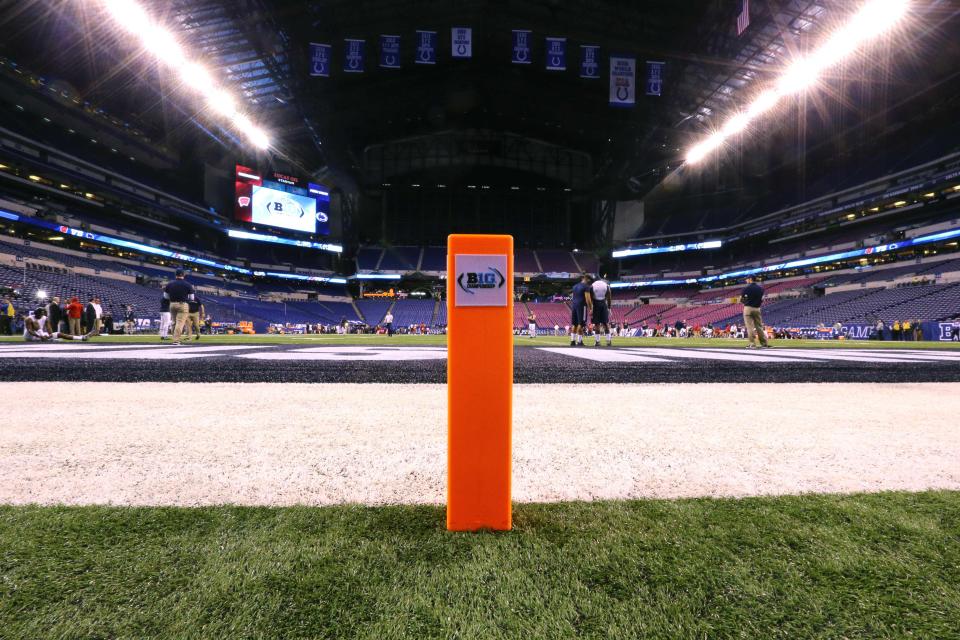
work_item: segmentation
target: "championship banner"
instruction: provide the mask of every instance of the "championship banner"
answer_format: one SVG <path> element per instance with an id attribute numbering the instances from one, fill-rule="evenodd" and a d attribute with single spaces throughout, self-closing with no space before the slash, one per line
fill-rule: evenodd
<path id="1" fill-rule="evenodd" d="M 453 58 L 472 58 L 472 28 L 459 28 L 455 27 L 451 29 L 451 54 Z"/>
<path id="2" fill-rule="evenodd" d="M 530 64 L 531 60 L 530 37 L 532 32 L 529 30 L 513 30 L 512 64 Z"/>
<path id="3" fill-rule="evenodd" d="M 345 39 L 345 55 L 343 71 L 347 73 L 364 73 L 365 40 L 361 39 Z"/>
<path id="4" fill-rule="evenodd" d="M 599 63 L 600 57 L 599 53 L 600 47 L 596 45 L 581 45 L 580 77 L 590 79 L 599 79 L 600 75 Z"/>
<path id="5" fill-rule="evenodd" d="M 646 95 L 651 96 L 660 96 L 662 91 L 663 73 L 664 62 L 660 61 L 647 61 L 647 70 Z"/>
<path id="6" fill-rule="evenodd" d="M 415 64 L 436 64 L 436 57 L 437 31 L 425 31 L 417 30 L 417 42 Z"/>
<path id="7" fill-rule="evenodd" d="M 635 105 L 636 57 L 616 56 L 610 56 L 610 85 L 609 102 L 611 106 L 626 107 L 631 107 Z"/>
<path id="8" fill-rule="evenodd" d="M 311 63 L 310 72 L 310 76 L 321 77 L 329 77 L 330 73 L 330 61 L 331 45 L 327 44 L 310 43 L 310 59 Z"/>
<path id="9" fill-rule="evenodd" d="M 546 60 L 545 65 L 547 71 L 566 71 L 566 38 L 556 37 L 546 37 Z"/>
<path id="10" fill-rule="evenodd" d="M 390 69 L 401 69 L 400 58 L 400 36 L 392 35 L 380 35 L 380 67 Z"/>

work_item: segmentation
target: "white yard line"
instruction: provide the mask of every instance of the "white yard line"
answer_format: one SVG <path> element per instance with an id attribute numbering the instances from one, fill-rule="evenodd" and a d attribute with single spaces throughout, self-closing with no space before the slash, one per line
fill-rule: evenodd
<path id="1" fill-rule="evenodd" d="M 445 490 L 446 388 L 442 385 L 87 383 L 25 382 L 0 384 L 7 409 L 0 430 L 0 503 L 167 505 L 251 504 L 270 505 L 357 503 L 443 503 Z M 895 490 L 960 489 L 960 383 L 909 384 L 850 384 L 516 385 L 514 408 L 514 498 L 519 501 L 544 501 L 696 496 L 726 496 Z"/>
<path id="2" fill-rule="evenodd" d="M 126 359 L 147 360 L 177 360 L 230 355 L 232 352 L 263 348 L 255 345 L 239 346 L 223 346 L 215 345 L 194 348 L 189 344 L 178 346 L 171 344 L 158 349 L 147 346 L 141 349 L 132 349 L 121 351 L 116 351 L 108 348 L 90 347 L 81 352 L 72 351 L 68 352 L 46 350 L 35 350 L 29 346 L 17 351 L 0 351 L 0 358 L 35 359 L 67 359 L 65 358 L 108 360 Z"/>
<path id="3" fill-rule="evenodd" d="M 601 347 L 558 347 L 554 348 L 539 348 L 540 351 L 550 352 L 560 355 L 601 362 L 671 362 L 665 358 L 648 356 L 623 349 L 616 349 Z"/>

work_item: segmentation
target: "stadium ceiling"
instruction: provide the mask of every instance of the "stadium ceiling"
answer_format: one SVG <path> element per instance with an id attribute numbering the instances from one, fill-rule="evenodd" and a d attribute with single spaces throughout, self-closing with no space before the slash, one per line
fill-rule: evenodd
<path id="1" fill-rule="evenodd" d="M 768 79 L 828 21 L 840 18 L 857 4 L 841 0 L 755 0 L 751 4 L 751 25 L 738 37 L 736 19 L 741 3 L 706 0 L 623 2 L 612 0 L 465 0 L 454 3 L 437 0 L 172 0 L 144 5 L 203 61 L 236 97 L 256 112 L 256 119 L 270 135 L 276 151 L 298 167 L 314 174 L 326 167 L 370 187 L 386 175 L 369 161 L 407 153 L 410 170 L 457 165 L 456 153 L 471 148 L 470 137 L 476 135 L 486 149 L 506 144 L 518 154 L 554 155 L 559 163 L 588 156 L 588 167 L 578 160 L 576 181 L 553 168 L 542 172 L 583 191 L 609 199 L 647 192 L 682 161 L 684 149 L 709 126 L 712 118 L 745 101 L 745 94 Z M 84 30 L 81 19 L 40 29 L 35 13 L 45 14 L 47 23 L 78 10 L 76 0 L 28 0 L 1 21 L 14 36 L 3 48 L 44 73 L 56 71 L 92 94 L 109 86 L 115 95 L 138 84 L 141 104 L 112 95 L 113 104 L 158 121 L 170 121 L 170 110 L 142 107 L 171 101 L 123 63 L 123 54 L 90 33 L 84 38 L 88 61 L 96 54 L 117 63 L 59 64 L 44 44 L 68 31 Z M 615 110 L 608 105 L 607 79 L 581 80 L 576 72 L 578 44 L 600 44 L 603 58 L 615 51 L 637 55 L 639 88 L 636 108 Z M 413 65 L 414 31 L 425 28 L 441 32 L 441 48 L 452 26 L 471 26 L 474 31 L 474 57 L 458 61 L 440 53 L 437 65 Z M 531 29 L 535 55 L 548 35 L 568 37 L 568 72 L 550 74 L 541 65 L 510 64 L 511 29 Z M 402 36 L 403 69 L 391 70 L 377 68 L 378 37 L 383 33 Z M 367 39 L 367 62 L 364 74 L 340 73 L 344 38 Z M 331 78 L 309 77 L 310 42 L 331 43 L 334 57 Z M 645 60 L 666 61 L 662 97 L 641 95 Z"/>
<path id="2" fill-rule="evenodd" d="M 361 183 L 373 184 L 385 174 L 367 165 L 367 159 L 412 153 L 409 140 L 421 141 L 426 158 L 410 157 L 410 168 L 429 166 L 437 147 L 428 139 L 469 131 L 488 141 L 492 133 L 524 137 L 578 154 L 588 153 L 593 164 L 588 189 L 597 193 L 642 192 L 657 183 L 682 156 L 680 151 L 704 120 L 756 80 L 772 75 L 794 39 L 815 27 L 820 17 L 840 3 L 829 0 L 789 0 L 753 3 L 753 23 L 741 37 L 735 32 L 739 2 L 648 0 L 644 2 L 529 0 L 477 0 L 454 3 L 425 0 L 318 0 L 306 2 L 271 1 L 273 19 L 289 37 L 291 64 L 301 99 L 315 117 L 330 161 L 355 174 Z M 639 97 L 635 109 L 612 109 L 608 104 L 607 79 L 583 80 L 576 76 L 578 44 L 599 44 L 604 56 L 618 51 L 638 56 L 638 81 L 642 82 L 645 60 L 666 61 L 663 97 Z M 432 28 L 444 36 L 452 26 L 472 26 L 474 33 L 474 56 L 470 61 L 453 60 L 441 53 L 435 66 L 411 64 L 415 30 Z M 536 65 L 524 66 L 510 64 L 511 29 L 530 29 L 534 35 L 534 53 L 546 35 L 568 37 L 568 73 L 553 74 Z M 345 38 L 364 38 L 368 44 L 367 73 L 352 75 L 338 73 L 336 64 Z M 401 72 L 376 68 L 376 47 L 379 34 L 400 34 L 407 59 Z M 308 43 L 325 42 L 333 44 L 334 68 L 331 78 L 309 78 Z M 581 190 L 582 181 L 569 184 Z"/>

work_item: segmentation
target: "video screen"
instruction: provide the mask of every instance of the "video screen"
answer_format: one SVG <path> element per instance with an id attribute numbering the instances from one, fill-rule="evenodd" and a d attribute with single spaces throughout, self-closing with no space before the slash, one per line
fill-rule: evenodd
<path id="1" fill-rule="evenodd" d="M 252 169 L 237 165 L 235 219 L 245 222 L 312 234 L 329 235 L 329 191 L 323 187 L 312 183 L 305 183 L 301 178 L 275 173 L 268 177 L 261 176 Z"/>
<path id="2" fill-rule="evenodd" d="M 310 233 L 316 233 L 316 201 L 311 197 L 278 189 L 268 181 L 264 181 L 263 186 L 252 186 L 252 208 L 251 223 L 260 224 L 292 230 Z"/>

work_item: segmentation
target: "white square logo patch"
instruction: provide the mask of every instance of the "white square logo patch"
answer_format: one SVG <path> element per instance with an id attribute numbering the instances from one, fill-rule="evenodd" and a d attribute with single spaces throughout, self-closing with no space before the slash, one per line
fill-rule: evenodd
<path id="1" fill-rule="evenodd" d="M 467 254 L 457 254 L 455 258 L 454 305 L 458 307 L 502 307 L 508 305 L 507 256 L 500 254 L 485 255 Z"/>

